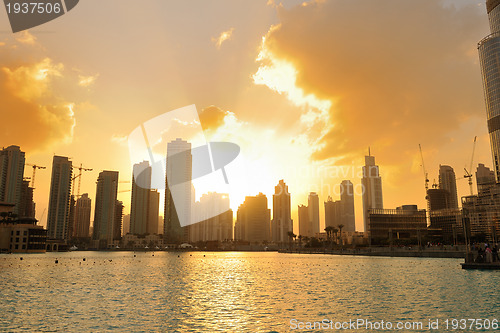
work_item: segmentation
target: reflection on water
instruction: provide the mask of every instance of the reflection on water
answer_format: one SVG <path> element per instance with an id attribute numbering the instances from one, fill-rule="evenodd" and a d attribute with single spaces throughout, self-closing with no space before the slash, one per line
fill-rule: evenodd
<path id="1" fill-rule="evenodd" d="M 208 332 L 219 331 L 289 331 L 291 318 L 301 321 L 342 320 L 364 318 L 372 320 L 427 320 L 431 318 L 499 318 L 500 274 L 486 271 L 465 271 L 460 268 L 460 260 L 448 259 L 393 258 L 310 255 L 267 253 L 210 252 L 172 253 L 91 252 L 74 252 L 19 255 L 0 255 L 0 329 L 12 330 L 19 329 L 50 331 L 204 331 Z"/>

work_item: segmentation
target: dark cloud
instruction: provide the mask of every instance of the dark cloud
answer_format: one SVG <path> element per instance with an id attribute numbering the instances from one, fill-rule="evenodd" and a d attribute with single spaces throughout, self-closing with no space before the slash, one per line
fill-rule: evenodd
<path id="1" fill-rule="evenodd" d="M 318 160 L 342 156 L 348 159 L 365 152 L 367 146 L 371 145 L 386 163 L 399 164 L 404 153 L 415 152 L 417 143 L 423 143 L 430 149 L 437 147 L 445 140 L 446 134 L 456 129 L 470 117 L 484 117 L 484 109 L 480 71 L 477 58 L 476 44 L 488 31 L 487 21 L 483 7 L 469 6 L 458 9 L 452 6 L 445 8 L 436 0 L 386 0 L 382 2 L 370 0 L 339 0 L 314 2 L 288 10 L 280 9 L 280 25 L 269 31 L 266 40 L 266 46 L 276 57 L 292 62 L 298 71 L 297 84 L 307 92 L 334 102 L 330 115 L 333 127 L 322 139 L 323 148 L 314 153 L 313 158 Z"/>
<path id="2" fill-rule="evenodd" d="M 225 116 L 228 113 L 215 106 L 210 106 L 203 109 L 199 113 L 199 117 L 201 125 L 204 131 L 210 130 L 214 130 L 223 125 Z"/>

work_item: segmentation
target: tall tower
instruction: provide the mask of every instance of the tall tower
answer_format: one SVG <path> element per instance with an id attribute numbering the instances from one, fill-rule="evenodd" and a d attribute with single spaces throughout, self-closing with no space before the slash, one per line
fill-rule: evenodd
<path id="1" fill-rule="evenodd" d="M 95 209 L 93 231 L 93 239 L 105 242 L 107 245 L 112 244 L 115 237 L 120 234 L 116 230 L 117 218 L 116 220 L 117 204 L 117 197 L 118 179 L 119 173 L 116 171 L 101 171 L 97 180 L 95 205 Z M 121 215 L 120 217 L 120 228 L 121 226 Z"/>
<path id="2" fill-rule="evenodd" d="M 479 55 L 483 81 L 483 85 L 486 107 L 487 123 L 490 139 L 494 170 L 497 182 L 500 182 L 500 63 L 498 59 L 500 55 L 500 0 L 486 0 L 486 6 L 488 15 L 491 34 L 481 40 L 478 44 Z"/>
<path id="3" fill-rule="evenodd" d="M 288 187 L 284 181 L 285 180 L 280 180 L 277 186 L 275 186 L 275 193 L 273 196 L 273 211 L 272 228 L 271 232 L 273 241 L 279 243 L 283 243 L 288 241 L 288 232 L 293 232 L 293 222 L 291 218 L 291 197 L 288 191 Z"/>
<path id="4" fill-rule="evenodd" d="M 239 238 L 240 239 L 253 243 L 258 243 L 270 240 L 270 210 L 267 205 L 267 198 L 264 194 L 260 193 L 256 196 L 247 196 L 243 204 L 240 205 L 237 212 L 237 222 L 235 227 L 235 231 Z"/>
<path id="5" fill-rule="evenodd" d="M 164 219 L 164 239 L 170 243 L 178 243 L 190 239 L 186 233 L 188 229 L 182 227 L 189 225 L 191 220 L 192 186 L 191 182 L 192 178 L 192 165 L 191 144 L 179 138 L 167 144 L 166 175 Z"/>
<path id="6" fill-rule="evenodd" d="M 314 192 L 311 192 L 308 197 L 308 212 L 309 218 L 312 228 L 312 233 L 313 237 L 317 237 L 317 235 L 320 231 L 320 227 L 319 206 L 319 199 L 318 195 Z"/>
<path id="7" fill-rule="evenodd" d="M 91 198 L 89 198 L 88 193 L 85 193 L 76 200 L 75 217 L 75 222 L 74 237 L 81 238 L 89 237 L 89 233 L 91 212 Z"/>
<path id="8" fill-rule="evenodd" d="M 70 211 L 70 197 L 72 181 L 72 163 L 67 157 L 59 156 L 54 156 L 53 158 L 51 182 L 49 200 L 49 204 L 47 220 L 48 238 L 65 240 L 70 237 L 69 233 Z"/>
<path id="9" fill-rule="evenodd" d="M 0 151 L 0 201 L 3 202 L 14 204 L 13 213 L 20 214 L 21 195 L 23 184 L 23 179 L 25 159 L 25 153 L 21 151 L 19 146 L 10 146 Z"/>
<path id="10" fill-rule="evenodd" d="M 445 190 L 449 193 L 449 199 L 448 204 L 446 208 L 451 209 L 458 209 L 458 198 L 456 182 L 456 176 L 454 171 L 452 167 L 445 165 L 440 165 L 439 172 L 439 188 Z"/>
<path id="11" fill-rule="evenodd" d="M 341 191 L 341 204 L 342 210 L 341 215 L 342 213 L 341 221 L 344 226 L 343 231 L 350 232 L 355 232 L 355 218 L 354 195 L 354 188 L 352 182 L 349 180 L 343 180 L 340 185 Z"/>
<path id="12" fill-rule="evenodd" d="M 147 227 L 149 215 L 149 198 L 150 194 L 152 170 L 148 161 L 144 161 L 133 166 L 132 189 L 131 197 L 130 218 L 130 234 L 143 235 L 147 233 Z"/>
<path id="13" fill-rule="evenodd" d="M 365 156 L 365 165 L 363 168 L 363 176 L 362 180 L 363 192 L 362 198 L 363 202 L 364 224 L 364 231 L 369 233 L 370 229 L 368 215 L 368 210 L 374 208 L 378 208 L 383 209 L 382 182 L 379 172 L 379 167 L 375 163 L 375 157 L 369 153 L 369 156 Z"/>

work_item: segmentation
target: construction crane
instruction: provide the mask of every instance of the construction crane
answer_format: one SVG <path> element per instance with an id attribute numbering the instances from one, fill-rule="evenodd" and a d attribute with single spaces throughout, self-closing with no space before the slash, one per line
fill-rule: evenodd
<path id="1" fill-rule="evenodd" d="M 35 164 L 30 164 L 26 163 L 25 165 L 30 166 L 33 168 L 33 171 L 31 179 L 31 187 L 34 188 L 35 182 L 35 177 L 37 168 L 38 169 L 46 169 L 46 167 L 37 165 Z"/>
<path id="2" fill-rule="evenodd" d="M 428 174 L 425 167 L 423 155 L 421 146 L 419 143 L 419 147 L 421 159 L 421 164 L 423 171 L 424 175 L 425 185 L 426 196 L 427 196 L 428 184 L 429 183 Z"/>
<path id="3" fill-rule="evenodd" d="M 77 177 L 78 179 L 78 189 L 76 197 L 79 197 L 80 195 L 81 181 L 82 175 L 82 171 L 92 171 L 93 169 L 88 168 L 84 168 L 82 164 L 81 163 L 79 167 L 74 166 L 72 167 L 79 170 L 78 176 L 77 174 L 72 180 L 74 181 Z M 73 185 L 72 191 L 72 195 L 74 195 L 74 187 Z"/>
<path id="4" fill-rule="evenodd" d="M 470 189 L 470 193 L 471 197 L 473 195 L 472 176 L 472 172 L 473 162 L 476 144 L 477 136 L 474 137 L 474 138 L 472 154 L 469 170 L 467 170 L 464 166 L 465 173 L 464 178 L 468 178 L 468 181 Z"/>

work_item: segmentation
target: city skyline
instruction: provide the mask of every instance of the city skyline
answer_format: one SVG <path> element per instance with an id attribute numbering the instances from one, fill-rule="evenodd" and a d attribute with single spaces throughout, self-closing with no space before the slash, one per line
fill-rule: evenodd
<path id="1" fill-rule="evenodd" d="M 208 20 L 203 27 L 193 21 L 192 30 L 180 32 L 178 36 L 160 36 L 167 46 L 191 37 L 202 44 L 221 79 L 219 84 L 208 84 L 210 77 L 200 66 L 193 66 L 190 46 L 175 51 L 170 48 L 158 50 L 141 73 L 128 64 L 150 53 L 151 46 L 138 39 L 138 47 L 117 58 L 103 55 L 103 59 L 82 56 L 74 51 L 91 46 L 78 32 L 76 27 L 86 24 L 87 14 L 74 15 L 75 22 L 65 17 L 38 28 L 13 36 L 2 37 L 1 79 L 6 82 L 4 106 L 20 108 L 27 132 L 37 127 L 38 139 L 22 132 L 15 114 L 5 119 L 13 127 L 8 136 L 1 137 L 3 146 L 17 144 L 27 153 L 26 162 L 50 167 L 52 154 L 71 157 L 73 161 L 95 169 L 82 175 L 82 191 L 94 198 L 97 175 L 102 170 L 118 170 L 125 180 L 133 173 L 124 142 L 128 132 L 143 121 L 183 105 L 196 103 L 202 111 L 200 115 L 207 139 L 224 139 L 242 146 L 242 162 L 248 164 L 246 183 L 238 184 L 242 190 L 229 201 L 234 212 L 245 197 L 264 191 L 270 207 L 274 184 L 284 178 L 294 195 L 291 204 L 294 230 L 298 230 L 297 205 L 306 202 L 309 192 L 318 191 L 322 200 L 327 200 L 327 193 L 321 193 L 321 179 L 314 172 L 338 166 L 340 175 L 326 178 L 328 185 L 338 184 L 344 179 L 351 179 L 355 188 L 361 182 L 357 175 L 369 145 L 379 162 L 384 183 L 384 201 L 387 207 L 396 207 L 409 202 L 425 208 L 425 196 L 418 147 L 421 142 L 430 180 L 437 179 L 439 164 L 451 165 L 456 171 L 469 164 L 473 137 L 478 136 L 475 160 L 493 169 L 487 131 L 476 44 L 488 31 L 485 6 L 468 5 L 464 2 L 391 2 L 392 14 L 367 2 L 367 6 L 347 5 L 339 8 L 337 3 L 309 2 L 306 7 L 292 1 L 283 5 L 247 4 L 245 14 L 218 23 Z M 346 21 L 352 34 L 362 40 L 363 29 L 357 20 L 371 13 L 386 19 L 386 24 L 375 28 L 372 17 L 365 23 L 373 28 L 374 39 L 388 48 L 362 45 L 376 56 L 358 64 L 359 71 L 350 72 L 351 82 L 339 68 L 356 68 L 350 59 L 360 50 L 358 45 L 346 44 L 345 36 L 323 19 L 321 12 L 327 13 L 340 22 Z M 38 170 L 34 200 L 37 204 L 37 219 L 48 205 L 50 170 Z M 431 9 L 437 17 L 418 28 L 393 15 L 404 12 L 415 21 Z M 42 31 L 55 28 L 67 47 L 63 51 Z M 306 33 L 315 33 L 319 37 L 311 46 L 311 54 L 301 52 Z M 404 36 L 412 36 L 417 43 L 410 45 L 387 31 L 396 25 Z M 356 229 L 362 230 L 362 201 L 355 196 Z M 296 14 L 304 18 L 304 30 L 292 41 Z M 322 63 L 332 82 L 324 82 L 317 77 L 316 63 Z M 311 61 L 314 49 L 331 44 L 324 52 L 329 57 Z M 212 40 L 232 27 L 235 31 L 218 46 Z M 50 100 L 40 104 L 45 107 L 32 118 L 31 113 L 43 94 Z M 459 197 L 468 194 L 467 180 L 457 181 Z M 122 193 L 117 196 L 124 204 L 126 214 L 130 208 L 130 193 Z M 128 51 L 128 46 L 110 37 L 110 48 Z M 418 62 L 425 69 L 417 73 L 412 69 L 419 56 L 430 63 Z M 93 31 L 103 27 L 105 16 L 96 16 Z M 461 70 L 447 72 L 450 56 Z M 219 16 L 235 8 L 230 3 L 223 3 Z M 159 13 L 157 2 L 140 9 Z M 392 72 L 386 81 L 373 67 Z M 190 9 L 184 5 L 175 3 L 174 8 L 183 13 Z M 315 32 L 314 20 L 329 28 Z M 366 98 L 364 103 L 352 95 L 360 90 Z M 346 129 L 341 137 L 329 127 Z M 413 85 L 400 87 L 392 82 L 413 82 Z M 150 23 L 158 26 L 164 19 L 151 18 Z M 79 4 L 78 11 L 87 13 L 89 6 Z M 338 152 L 332 152 L 332 140 L 338 141 Z M 323 205 L 320 205 L 320 221 L 324 225 Z M 283 77 L 289 86 L 271 77 Z M 373 88 L 383 101 L 369 93 Z M 119 192 L 131 186 L 120 183 Z M 252 21 L 247 17 L 249 12 L 256 14 Z M 112 5 L 107 3 L 102 11 L 110 10 Z M 340 45 L 351 45 L 351 48 L 335 48 Z M 25 168 L 25 176 L 31 176 L 29 168 Z M 396 76 L 401 71 L 411 76 Z M 130 27 L 119 25 L 126 33 Z M 431 34 L 433 27 L 439 40 Z M 232 77 L 226 73 L 242 73 Z M 421 98 L 423 105 L 413 102 Z M 425 55 L 434 54 L 432 61 Z M 130 13 L 121 13 L 125 19 Z M 425 122 L 425 128 L 416 125 Z"/>

